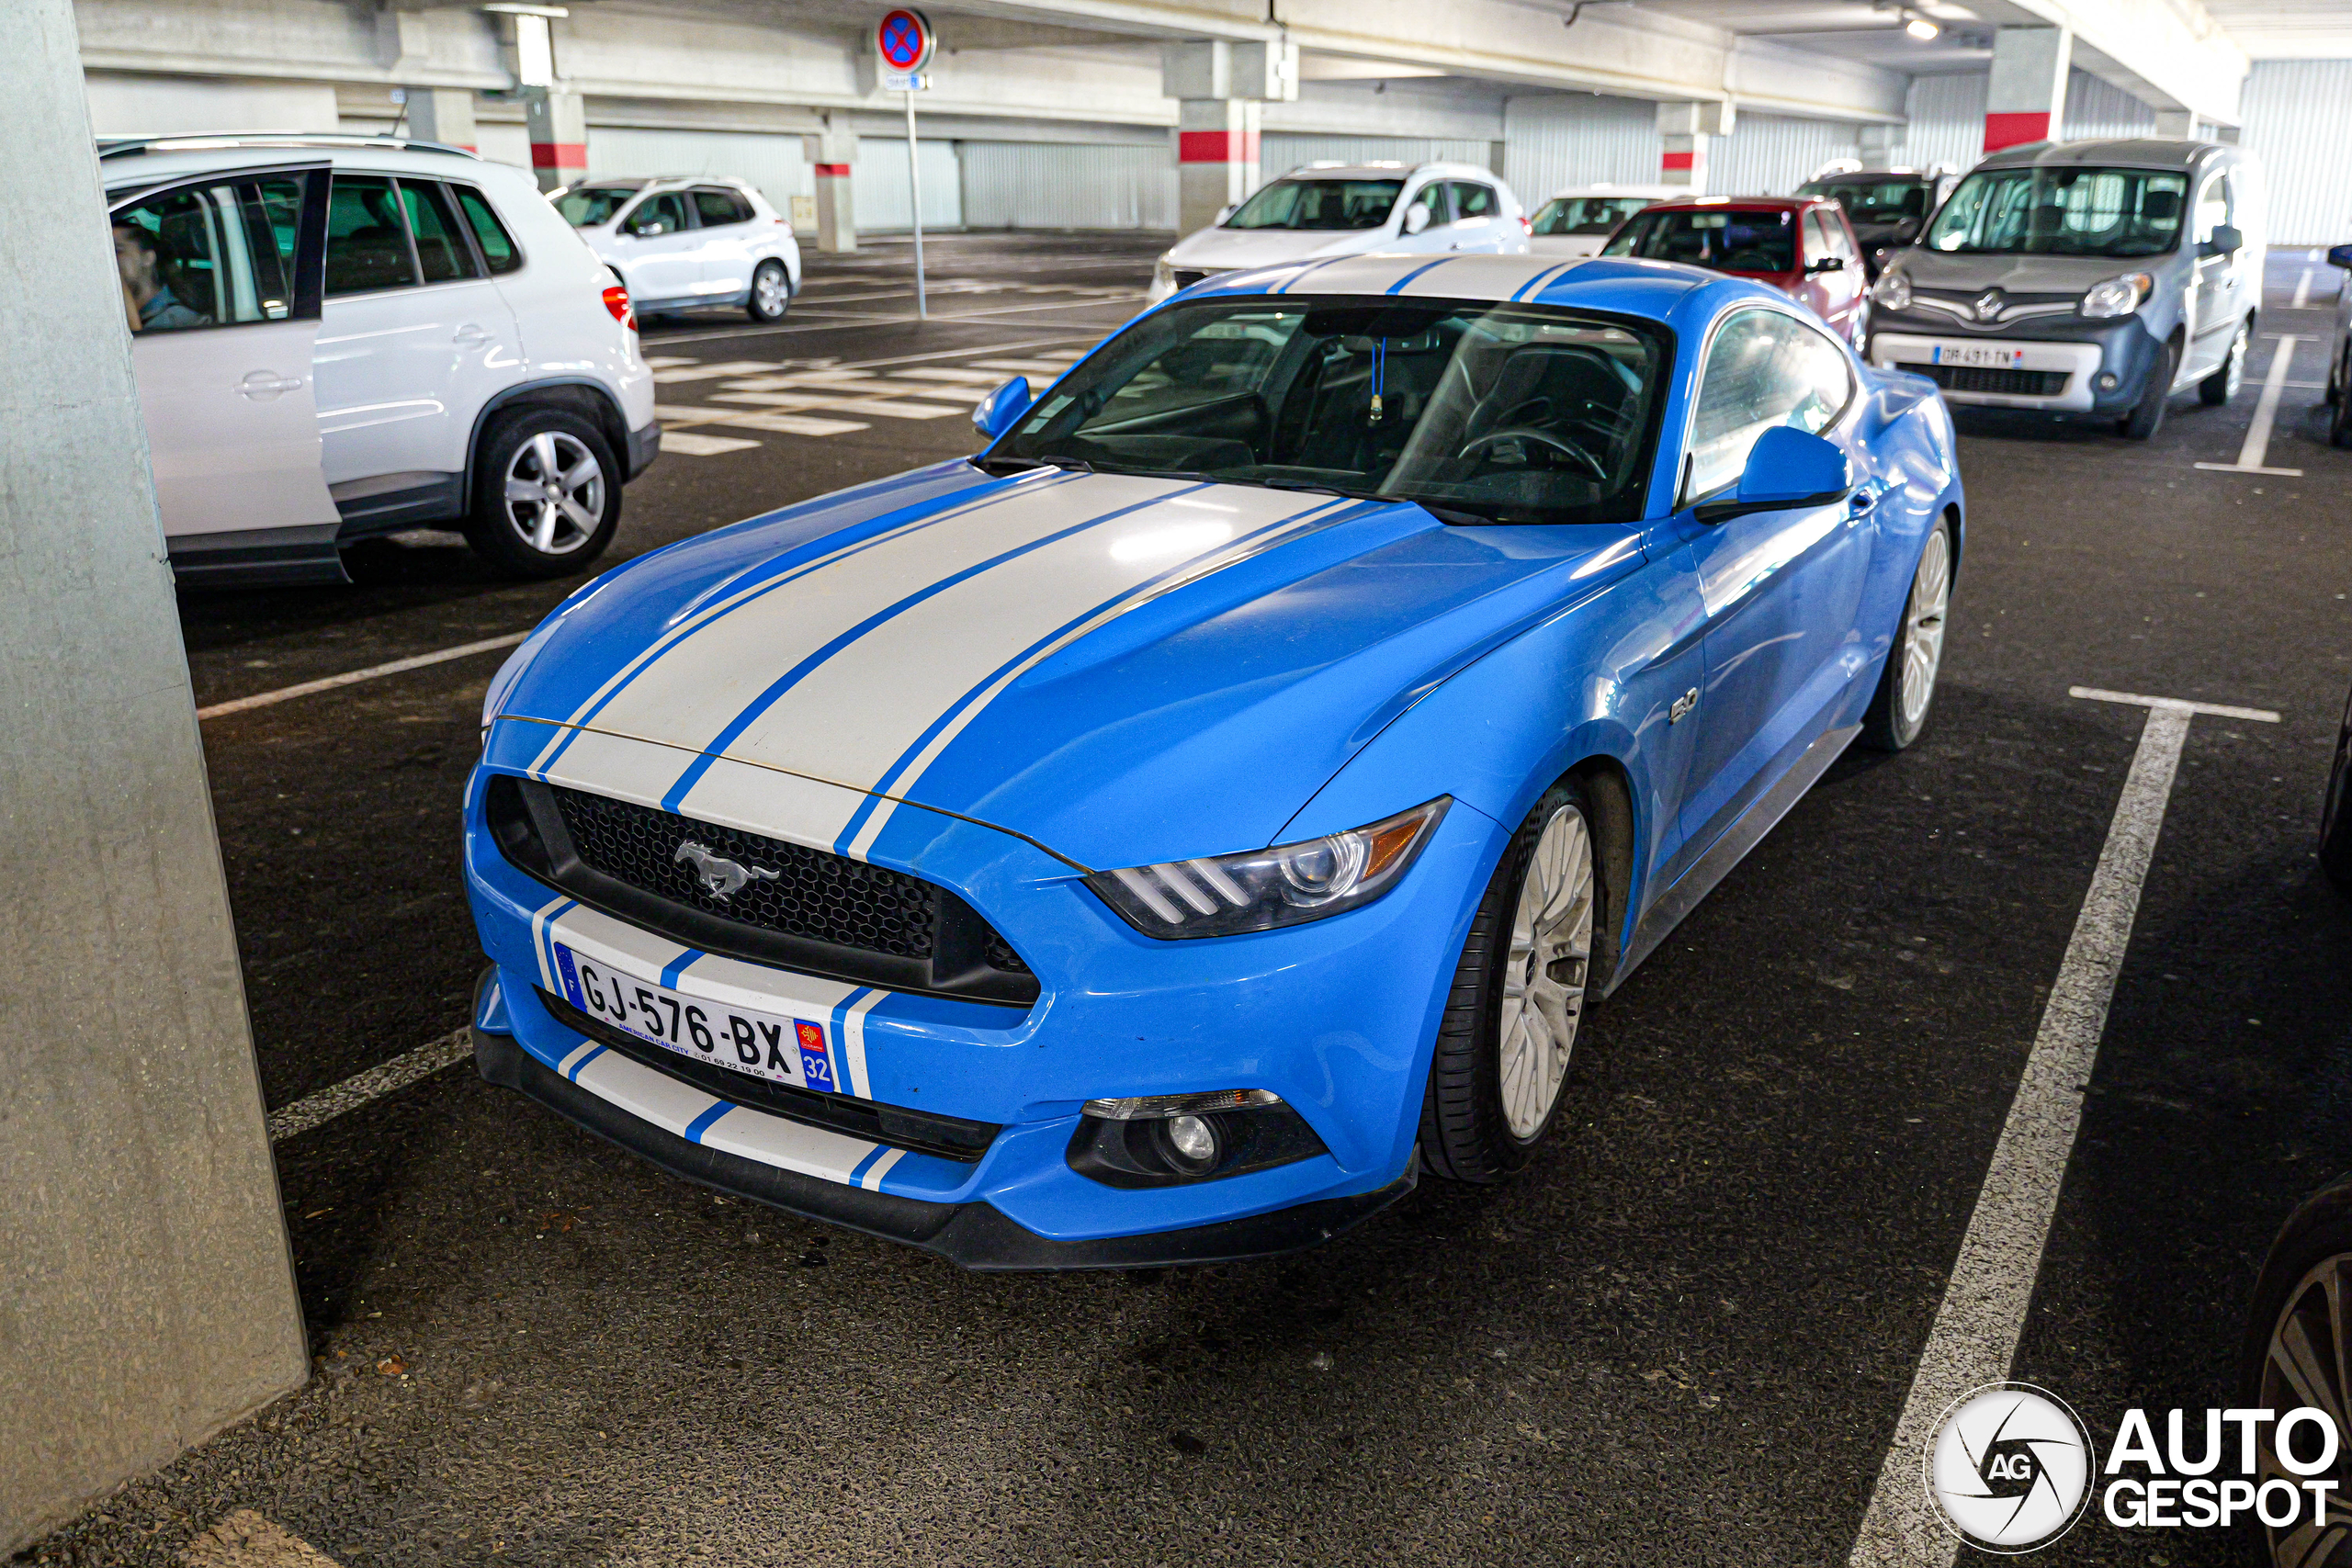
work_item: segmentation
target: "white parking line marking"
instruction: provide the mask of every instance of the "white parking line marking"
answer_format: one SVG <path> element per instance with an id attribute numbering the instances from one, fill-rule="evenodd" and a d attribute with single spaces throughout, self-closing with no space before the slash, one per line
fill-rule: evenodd
<path id="1" fill-rule="evenodd" d="M 719 423 L 776 433 L 815 436 L 832 435 L 871 428 L 865 423 L 768 411 L 736 410 L 693 405 L 656 405 L 656 417 L 680 424 Z"/>
<path id="2" fill-rule="evenodd" d="M 673 453 L 689 457 L 711 457 L 740 450 L 758 448 L 762 444 L 754 441 L 705 434 L 681 430 L 665 430 L 661 438 L 660 450 L 665 454 Z"/>
<path id="3" fill-rule="evenodd" d="M 199 721 L 257 708 L 310 694 L 517 645 L 530 634 L 525 631 L 451 648 L 207 706 L 197 710 Z"/>
<path id="4" fill-rule="evenodd" d="M 2291 302 L 2291 309 L 2302 309 L 2308 306 L 2314 270 L 2307 267 L 2300 276 Z"/>
<path id="5" fill-rule="evenodd" d="M 943 404 L 899 400 L 830 395 L 820 392 L 721 392 L 712 394 L 715 400 L 729 402 L 741 402 L 792 411 L 812 411 L 867 414 L 889 418 L 929 420 L 965 412 L 962 409 Z"/>
<path id="6" fill-rule="evenodd" d="M 2070 696 L 2147 706 L 2148 716 L 2100 855 L 1850 1556 L 1849 1568 L 1951 1568 L 1960 1544 L 1932 1516 L 1921 1480 L 1922 1453 L 1933 1421 L 1951 1402 L 1969 1389 L 2009 1377 L 2080 1120 L 2083 1100 L 2190 722 L 2197 714 L 2276 723 L 2273 712 L 2075 687 Z"/>
<path id="7" fill-rule="evenodd" d="M 268 1114 L 267 1132 L 272 1143 L 282 1142 L 440 1070 L 469 1055 L 472 1050 L 470 1028 L 463 1027 Z"/>
<path id="8" fill-rule="evenodd" d="M 2295 334 L 2281 334 L 2267 376 L 2256 412 L 2235 464 L 2195 463 L 2197 468 L 2213 471 L 2240 472 L 2301 478 L 2301 468 L 2263 467 L 2294 345 L 2301 340 Z"/>

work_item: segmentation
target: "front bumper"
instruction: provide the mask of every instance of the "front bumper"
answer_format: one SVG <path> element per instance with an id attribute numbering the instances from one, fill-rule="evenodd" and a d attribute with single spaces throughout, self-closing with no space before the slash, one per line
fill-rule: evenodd
<path id="1" fill-rule="evenodd" d="M 2064 375 L 2064 385 L 2052 391 L 2001 390 L 1967 383 L 1944 388 L 1946 401 L 1961 404 L 2106 416 L 2125 414 L 2138 404 L 2148 377 L 2161 361 L 2161 344 L 2148 333 L 2140 316 L 2094 321 L 2074 317 L 2032 317 L 1996 331 L 1964 330 L 1948 315 L 1915 310 L 1898 314 L 1873 308 L 1866 357 L 1873 367 L 1891 369 L 1936 365 L 1939 350 L 1996 348 L 2010 355 L 2009 368 L 2031 374 Z"/>

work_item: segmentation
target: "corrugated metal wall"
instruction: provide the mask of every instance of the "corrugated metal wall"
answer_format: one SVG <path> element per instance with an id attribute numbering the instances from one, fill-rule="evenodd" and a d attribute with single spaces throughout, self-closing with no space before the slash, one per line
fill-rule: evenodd
<path id="1" fill-rule="evenodd" d="M 789 214 L 792 195 L 814 195 L 813 176 L 803 154 L 800 136 L 708 130 L 654 130 L 591 124 L 586 156 L 591 175 L 726 175 L 748 180 L 758 187 L 779 212 Z M 903 206 L 904 172 L 899 180 Z"/>
<path id="2" fill-rule="evenodd" d="M 1905 108 L 1909 123 L 1898 162 L 1922 169 L 1944 165 L 1963 171 L 1982 158 L 1988 79 L 1984 73 L 1917 75 L 1908 89 Z"/>
<path id="3" fill-rule="evenodd" d="M 1788 117 L 1741 114 L 1736 118 L 1734 133 L 1712 146 L 1707 187 L 1712 192 L 1735 195 L 1780 195 L 1792 193 L 1826 161 L 1858 156 L 1857 124 Z"/>
<path id="4" fill-rule="evenodd" d="M 2153 135 L 2155 128 L 2154 110 L 2133 96 L 2078 69 L 2070 73 L 2063 133 L 2066 140 L 2101 139 Z"/>
<path id="5" fill-rule="evenodd" d="M 963 219 L 967 227 L 1130 230 L 1174 230 L 1178 221 L 1178 175 L 1171 151 L 1166 146 L 967 141 L 962 143 Z"/>
<path id="6" fill-rule="evenodd" d="M 2243 144 L 2262 162 L 2269 192 L 2268 233 L 2274 244 L 2319 246 L 2352 242 L 2352 61 L 2265 61 L 2255 63 L 2242 96 Z"/>
<path id="7" fill-rule="evenodd" d="M 1510 97 L 1505 107 L 1506 146 L 1504 177 L 1531 209 L 1560 188 L 1596 183 L 1646 184 L 1657 181 L 1662 144 L 1656 128 L 1656 107 L 1649 101 L 1577 94 Z"/>
<path id="8" fill-rule="evenodd" d="M 860 136 L 852 175 L 855 222 L 860 232 L 905 232 L 912 228 L 907 151 L 904 140 Z M 943 229 L 961 226 L 963 194 L 956 143 L 947 141 L 919 140 L 924 226 Z"/>
<path id="9" fill-rule="evenodd" d="M 1269 132 L 1261 137 L 1261 165 L 1264 178 L 1272 179 L 1303 164 L 1320 161 L 1357 163 L 1392 161 L 1412 164 L 1425 162 L 1446 161 L 1488 166 L 1491 143 L 1482 140 L 1415 139 Z"/>

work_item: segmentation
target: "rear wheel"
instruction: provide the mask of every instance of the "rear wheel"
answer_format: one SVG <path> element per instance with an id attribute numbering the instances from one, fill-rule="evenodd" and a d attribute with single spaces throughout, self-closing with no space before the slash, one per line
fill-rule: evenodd
<path id="1" fill-rule="evenodd" d="M 2341 1179 L 2305 1201 L 2281 1228 L 2257 1279 L 2240 1372 L 2241 1403 L 2247 1407 L 2284 1413 L 2308 1405 L 2341 1417 L 2352 1391 L 2352 1188 Z M 2336 1445 L 2336 1459 L 2313 1477 L 2335 1482 L 2323 1517 L 2315 1519 L 2308 1493 L 2289 1525 L 2259 1527 L 2267 1562 L 2282 1568 L 2342 1568 L 2352 1560 L 2352 1445 Z M 2257 1480 L 2286 1479 L 2299 1486 L 2324 1450 L 2315 1424 L 2301 1424 L 2290 1440 L 2294 1474 L 2281 1462 L 2275 1422 L 2254 1426 Z"/>
<path id="2" fill-rule="evenodd" d="M 2179 351 L 2177 344 L 2167 343 L 2159 351 L 2138 404 L 2131 413 L 2119 422 L 2119 431 L 2128 438 L 2145 441 L 2152 438 L 2162 425 L 2177 366 Z"/>
<path id="3" fill-rule="evenodd" d="M 1951 539 L 1948 524 L 1939 521 L 1926 541 L 1878 688 L 1864 717 L 1860 741 L 1873 749 L 1893 753 L 1909 747 L 1924 728 L 1933 701 L 1944 643 L 1951 578 Z"/>
<path id="4" fill-rule="evenodd" d="M 468 540 L 478 552 L 510 575 L 530 578 L 557 577 L 584 570 L 604 552 L 617 527 L 620 513 L 620 468 L 604 435 L 586 419 L 563 410 L 537 407 L 502 415 L 482 437 L 475 477 L 473 509 L 467 526 Z"/>
<path id="5" fill-rule="evenodd" d="M 2250 346 L 2251 320 L 2241 321 L 2223 363 L 2199 383 L 2199 399 L 2206 406 L 2222 406 L 2235 397 L 2243 386 L 2245 365 Z"/>
<path id="6" fill-rule="evenodd" d="M 1439 1176 L 1471 1183 L 1494 1184 L 1524 1167 L 1555 1117 L 1570 1056 L 1585 1010 L 1596 915 L 1603 903 L 1589 802 L 1577 783 L 1567 779 L 1549 789 L 1514 835 L 1474 917 L 1442 1017 L 1424 1100 L 1419 1144 L 1427 1166 Z"/>
<path id="7" fill-rule="evenodd" d="M 746 304 L 747 314 L 753 321 L 766 323 L 782 320 L 787 312 L 790 300 L 789 277 L 782 261 L 771 259 L 760 264 L 753 274 Z"/>

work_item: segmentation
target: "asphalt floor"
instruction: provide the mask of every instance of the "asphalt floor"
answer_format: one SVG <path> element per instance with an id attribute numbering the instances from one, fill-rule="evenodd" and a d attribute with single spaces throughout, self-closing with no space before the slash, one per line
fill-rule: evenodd
<path id="1" fill-rule="evenodd" d="M 2195 721 L 2144 892 L 2017 1365 L 2109 1433 L 2125 1408 L 2227 1405 L 2247 1294 L 2267 1240 L 2299 1197 L 2352 1166 L 2351 912 L 2312 859 L 2318 801 L 2352 669 L 2352 454 L 2327 447 L 2317 385 L 2337 276 L 2279 253 L 2246 391 L 2220 410 L 2180 396 L 2155 441 L 1986 413 L 1961 417 L 1970 514 L 1936 715 L 1911 751 L 1844 760 L 1586 1025 L 1559 1131 L 1519 1181 L 1480 1191 L 1434 1183 L 1338 1243 L 1288 1259 L 1145 1275 L 974 1276 L 924 1255 L 687 1188 L 454 1066 L 282 1143 L 279 1176 L 317 1374 L 308 1386 L 105 1501 L 19 1559 L 57 1564 L 166 1563 L 197 1530 L 251 1507 L 346 1564 L 1844 1563 L 2133 755 L 2144 711 L 2069 697 L 2076 685 L 2278 710 L 2281 722 Z M 481 960 L 461 891 L 458 810 L 492 652 L 206 722 L 205 740 L 267 1102 L 281 1108 L 456 1028 Z M 679 442 L 629 491 L 613 562 L 770 507 L 976 447 L 965 419 L 789 411 L 851 428 L 817 434 L 698 418 L 697 367 L 972 367 L 1080 349 L 1132 314 L 1161 235 L 940 236 L 929 246 L 935 320 L 912 323 L 903 243 L 809 263 L 808 289 L 778 329 L 714 314 L 647 326 Z M 183 594 L 181 610 L 200 705 L 526 629 L 569 589 L 497 581 L 452 536 L 415 535 L 354 551 L 352 588 Z M 2041 1556 L 2051 1563 L 2244 1564 L 2251 1540 L 2208 1530 L 2132 1537 L 2094 1519 Z M 2237 458 L 2278 333 L 2299 334 L 2267 462 L 2301 477 L 2199 469 Z"/>

